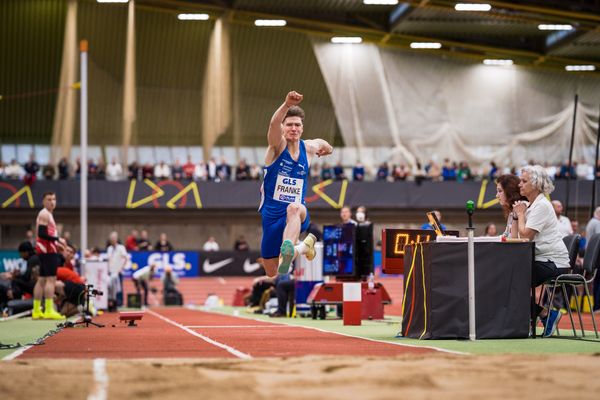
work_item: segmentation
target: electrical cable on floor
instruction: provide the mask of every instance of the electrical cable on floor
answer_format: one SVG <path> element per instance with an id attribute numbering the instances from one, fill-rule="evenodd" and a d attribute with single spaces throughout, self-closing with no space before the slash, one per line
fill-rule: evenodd
<path id="1" fill-rule="evenodd" d="M 43 345 L 46 339 L 58 333 L 64 329 L 66 325 L 66 321 L 65 323 L 61 323 L 57 324 L 57 328 L 49 331 L 43 336 L 34 341 L 30 343 L 22 344 L 19 342 L 12 344 L 5 344 L 0 342 L 0 350 L 11 349 L 15 349 L 28 346 L 36 346 Z"/>

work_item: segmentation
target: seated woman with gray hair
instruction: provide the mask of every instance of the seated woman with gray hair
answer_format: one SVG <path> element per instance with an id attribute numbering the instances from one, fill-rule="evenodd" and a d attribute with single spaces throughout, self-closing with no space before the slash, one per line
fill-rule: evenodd
<path id="1" fill-rule="evenodd" d="M 535 257 L 532 280 L 532 286 L 537 287 L 547 280 L 566 272 L 570 269 L 568 251 L 558 230 L 558 222 L 552 205 L 546 196 L 554 190 L 554 186 L 545 169 L 539 165 L 522 167 L 519 186 L 520 194 L 527 198 L 529 205 L 524 201 L 516 201 L 513 208 L 518 224 L 513 223 L 511 231 L 511 237 L 526 238 L 535 242 Z M 561 316 L 560 312 L 556 310 L 548 310 L 538 307 L 538 314 L 546 326 L 544 336 L 551 336 L 556 329 Z"/>

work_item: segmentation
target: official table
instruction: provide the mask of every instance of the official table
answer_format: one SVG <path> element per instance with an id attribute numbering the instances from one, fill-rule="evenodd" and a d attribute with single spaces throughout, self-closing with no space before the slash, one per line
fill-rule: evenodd
<path id="1" fill-rule="evenodd" d="M 467 249 L 467 243 L 444 243 L 428 242 L 405 246 L 402 336 L 420 339 L 456 339 L 469 337 Z M 475 244 L 475 292 L 476 314 L 476 335 L 477 339 L 492 338 L 526 338 L 529 334 L 531 307 L 531 274 L 534 255 L 534 243 L 498 243 L 482 242 Z"/>

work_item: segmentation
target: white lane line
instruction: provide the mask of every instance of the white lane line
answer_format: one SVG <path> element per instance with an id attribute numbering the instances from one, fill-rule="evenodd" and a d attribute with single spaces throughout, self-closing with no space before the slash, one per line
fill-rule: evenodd
<path id="1" fill-rule="evenodd" d="M 332 331 L 314 327 L 290 324 L 278 321 L 269 321 L 269 323 L 291 327 L 295 327 L 316 330 L 321 332 L 335 334 L 348 337 L 370 341 L 404 347 L 419 348 L 429 349 L 445 353 L 461 355 L 470 355 L 470 353 L 463 352 L 444 349 L 432 346 L 410 345 L 412 344 L 401 343 L 369 338 L 353 335 Z M 213 311 L 195 310 L 198 311 L 208 312 L 220 315 L 225 315 L 260 322 L 265 322 L 260 319 L 241 315 L 234 316 L 223 312 Z"/>
<path id="2" fill-rule="evenodd" d="M 109 377 L 106 368 L 106 359 L 100 358 L 93 360 L 94 387 L 94 391 L 88 395 L 87 400 L 106 400 L 107 398 Z"/>
<path id="3" fill-rule="evenodd" d="M 195 336 L 211 344 L 221 348 L 225 350 L 239 358 L 244 359 L 253 359 L 250 355 L 242 352 L 232 347 L 216 341 L 194 331 L 189 328 L 174 321 L 152 310 L 148 309 L 147 308 L 146 312 L 159 318 L 166 322 L 179 328 L 194 336 Z"/>
<path id="4" fill-rule="evenodd" d="M 219 328 L 282 328 L 289 327 L 286 325 L 194 325 L 190 326 L 184 326 L 187 328 L 196 329 Z"/>
<path id="5" fill-rule="evenodd" d="M 34 346 L 25 346 L 19 348 L 12 353 L 2 358 L 2 361 L 10 361 L 18 357 L 30 348 Z"/>

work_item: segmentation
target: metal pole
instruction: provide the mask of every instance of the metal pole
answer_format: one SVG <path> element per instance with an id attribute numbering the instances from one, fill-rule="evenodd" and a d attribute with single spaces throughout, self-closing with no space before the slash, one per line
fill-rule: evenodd
<path id="1" fill-rule="evenodd" d="M 476 340 L 476 323 L 475 292 L 475 277 L 474 246 L 474 232 L 475 228 L 473 227 L 472 218 L 475 208 L 473 200 L 469 200 L 466 204 L 466 208 L 468 216 L 468 225 L 467 229 L 468 235 L 468 292 L 469 314 L 469 340 L 474 341 Z"/>
<path id="2" fill-rule="evenodd" d="M 599 113 L 596 147 L 595 156 L 593 167 L 594 174 L 592 190 L 592 198 L 591 203 L 590 218 L 593 218 L 596 206 L 596 202 L 595 198 L 596 196 L 597 170 L 599 156 L 600 140 L 600 111 Z"/>
<path id="3" fill-rule="evenodd" d="M 476 340 L 476 329 L 475 306 L 475 293 L 474 250 L 474 228 L 472 227 L 467 228 L 468 232 L 468 290 L 469 312 L 469 339 L 472 341 Z"/>
<path id="4" fill-rule="evenodd" d="M 80 115 L 80 152 L 81 156 L 80 173 L 80 213 L 81 245 L 80 243 L 82 268 L 85 268 L 85 252 L 87 248 L 88 218 L 87 214 L 88 208 L 88 191 L 87 187 L 88 173 L 87 145 L 88 133 L 88 102 L 87 93 L 88 86 L 87 65 L 88 41 L 83 39 L 80 43 L 80 49 L 81 55 L 80 59 L 81 87 L 81 95 L 80 104 L 81 108 Z"/>
<path id="5" fill-rule="evenodd" d="M 566 186 L 566 198 L 564 210 L 564 216 L 568 217 L 569 204 L 570 196 L 570 183 L 572 176 L 571 172 L 572 164 L 572 156 L 573 152 L 575 131 L 578 100 L 578 94 L 576 94 L 574 101 L 574 110 L 572 127 L 572 131 L 570 145 L 568 164 L 568 172 Z"/>

